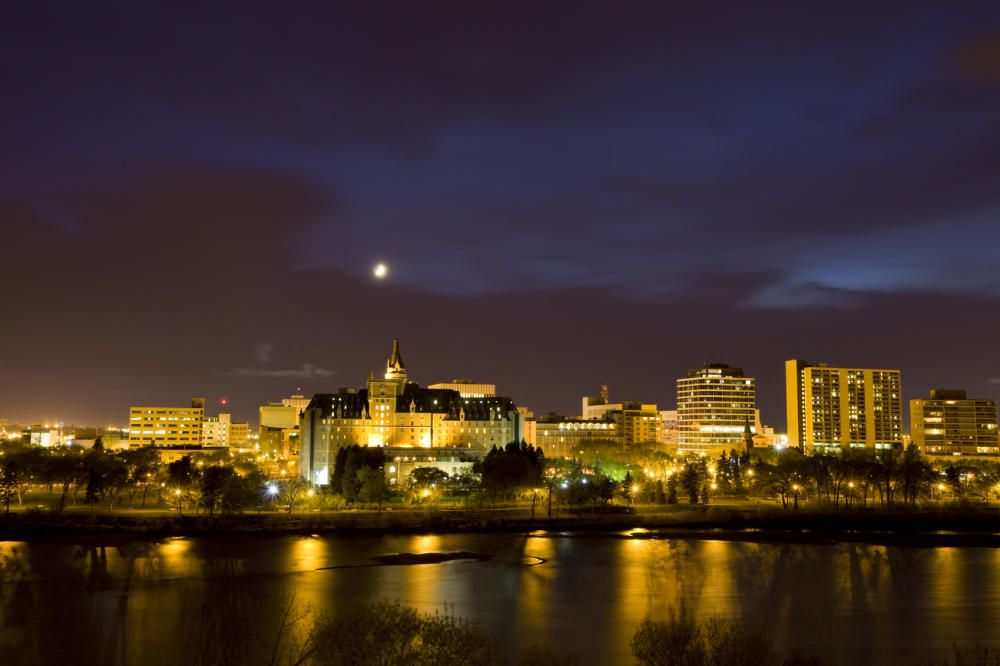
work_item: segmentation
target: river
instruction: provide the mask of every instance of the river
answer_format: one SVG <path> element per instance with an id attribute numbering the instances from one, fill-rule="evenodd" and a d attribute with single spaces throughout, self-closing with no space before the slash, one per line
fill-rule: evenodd
<path id="1" fill-rule="evenodd" d="M 629 639 L 644 616 L 657 618 L 682 605 L 703 617 L 716 616 L 766 629 L 779 649 L 817 655 L 830 664 L 914 664 L 949 656 L 952 643 L 1000 646 L 1000 550 L 987 548 L 922 548 L 850 544 L 816 545 L 632 538 L 626 533 L 612 535 L 535 533 L 530 535 L 498 534 L 225 537 L 83 542 L 70 539 L 0 542 L 0 660 L 4 664 L 184 664 L 210 627 L 227 640 L 249 640 L 267 632 L 266 625 L 286 607 L 333 613 L 372 599 L 398 600 L 425 612 L 444 609 L 477 622 L 509 653 L 542 640 L 575 653 L 583 664 L 631 663 Z M 480 558 L 411 565 L 375 558 L 394 553 L 425 553 L 466 550 Z"/>

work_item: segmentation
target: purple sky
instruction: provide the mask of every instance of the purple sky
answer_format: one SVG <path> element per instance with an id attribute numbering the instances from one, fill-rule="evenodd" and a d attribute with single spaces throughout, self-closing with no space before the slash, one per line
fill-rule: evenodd
<path id="1" fill-rule="evenodd" d="M 256 405 L 302 388 L 307 394 L 360 384 L 382 365 L 397 335 L 412 378 L 424 384 L 460 376 L 498 383 L 501 392 L 537 411 L 577 412 L 579 396 L 608 382 L 613 396 L 674 404 L 674 378 L 705 361 L 728 362 L 757 377 L 764 422 L 784 427 L 782 360 L 795 356 L 857 366 L 901 367 L 907 400 L 936 386 L 963 387 L 976 396 L 1000 397 L 1000 7 L 997 3 L 666 3 L 293 3 L 19 2 L 6 7 L 0 43 L 0 418 L 124 423 L 130 403 L 185 403 L 191 396 L 228 397 L 237 416 L 256 420 Z M 370 276 L 377 260 L 390 265 L 390 279 L 378 284 Z"/>

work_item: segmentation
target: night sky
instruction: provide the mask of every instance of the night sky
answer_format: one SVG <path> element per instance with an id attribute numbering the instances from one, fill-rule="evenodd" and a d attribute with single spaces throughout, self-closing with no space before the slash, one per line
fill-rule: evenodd
<path id="1" fill-rule="evenodd" d="M 1000 4 L 993 2 L 680 3 L 552 2 L 347 3 L 25 2 L 6 3 L 0 34 L 0 418 L 124 424 L 130 404 L 185 404 L 191 396 L 228 397 L 236 415 L 256 422 L 256 406 L 300 389 L 308 394 L 363 384 L 369 370 L 381 371 L 396 335 L 412 379 L 425 384 L 461 376 L 497 383 L 501 393 L 537 411 L 579 412 L 579 397 L 609 383 L 612 395 L 674 406 L 674 378 L 707 360 L 742 366 L 756 378 L 764 421 L 784 429 L 783 360 L 794 356 L 846 365 L 902 368 L 905 400 L 942 385 L 1000 399 Z M 376 262 L 386 261 L 391 275 L 379 283 L 370 274 Z"/>

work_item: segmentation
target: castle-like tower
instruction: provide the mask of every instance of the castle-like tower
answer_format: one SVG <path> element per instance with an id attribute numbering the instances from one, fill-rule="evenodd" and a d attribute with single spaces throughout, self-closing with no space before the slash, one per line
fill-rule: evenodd
<path id="1" fill-rule="evenodd" d="M 397 338 L 393 338 L 393 344 L 392 351 L 386 365 L 386 371 L 384 377 L 387 380 L 401 380 L 405 385 L 407 377 L 404 363 L 399 350 L 399 342 Z"/>

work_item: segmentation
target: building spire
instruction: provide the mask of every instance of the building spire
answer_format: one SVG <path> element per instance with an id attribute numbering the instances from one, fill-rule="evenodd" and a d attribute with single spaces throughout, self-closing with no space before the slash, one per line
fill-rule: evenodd
<path id="1" fill-rule="evenodd" d="M 393 344 L 392 351 L 387 363 L 386 368 L 385 379 L 406 379 L 406 372 L 404 363 L 399 350 L 399 342 L 397 338 L 393 338 Z"/>

